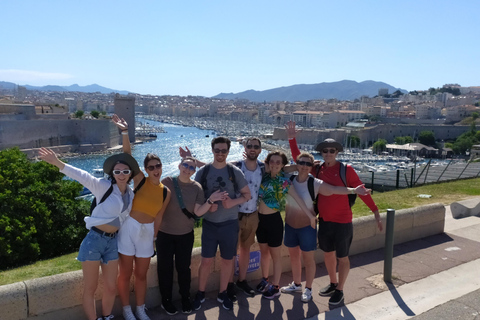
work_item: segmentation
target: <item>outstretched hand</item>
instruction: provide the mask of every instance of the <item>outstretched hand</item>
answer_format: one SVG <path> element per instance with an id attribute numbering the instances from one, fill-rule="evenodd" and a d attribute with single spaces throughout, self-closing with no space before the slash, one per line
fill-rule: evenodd
<path id="1" fill-rule="evenodd" d="M 184 150 L 182 147 L 179 147 L 179 153 L 181 158 L 183 159 L 188 156 L 188 157 L 192 157 L 192 153 L 191 152 L 187 146 L 186 145 Z"/>
<path id="2" fill-rule="evenodd" d="M 356 194 L 364 196 L 369 194 L 371 193 L 371 189 L 364 188 L 366 187 L 362 184 L 363 185 L 360 185 L 355 188 L 355 192 Z"/>
<path id="3" fill-rule="evenodd" d="M 118 117 L 115 113 L 112 118 L 112 122 L 122 131 L 124 131 L 128 130 L 128 124 L 125 119 Z"/>
<path id="4" fill-rule="evenodd" d="M 296 130 L 296 122 L 294 121 L 288 121 L 286 125 L 285 126 L 287 134 L 288 139 L 292 139 L 296 137 L 297 132 L 300 132 L 300 130 Z"/>
<path id="5" fill-rule="evenodd" d="M 64 165 L 64 163 L 58 159 L 58 158 L 55 152 L 50 149 L 41 147 L 38 152 L 38 154 L 40 159 L 48 163 L 56 166 L 60 168 L 61 169 L 63 169 Z"/>

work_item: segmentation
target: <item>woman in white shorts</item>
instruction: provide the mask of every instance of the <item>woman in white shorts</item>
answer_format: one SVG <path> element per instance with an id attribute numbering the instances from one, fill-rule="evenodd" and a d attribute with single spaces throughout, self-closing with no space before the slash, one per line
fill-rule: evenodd
<path id="1" fill-rule="evenodd" d="M 146 278 L 151 258 L 154 253 L 154 242 L 166 207 L 170 200 L 170 190 L 160 182 L 162 171 L 162 164 L 160 159 L 157 155 L 149 153 L 144 160 L 144 168 L 148 174 L 147 178 L 142 171 L 133 177 L 135 193 L 131 212 L 119 232 L 118 244 L 119 262 L 118 290 L 123 309 L 123 317 L 127 320 L 150 320 L 145 311 L 145 299 L 147 283 Z M 113 121 L 122 132 L 123 149 L 125 153 L 131 153 L 127 122 L 114 114 Z M 130 279 L 133 272 L 135 276 L 134 289 L 136 300 L 136 310 L 134 316 L 130 303 Z"/>

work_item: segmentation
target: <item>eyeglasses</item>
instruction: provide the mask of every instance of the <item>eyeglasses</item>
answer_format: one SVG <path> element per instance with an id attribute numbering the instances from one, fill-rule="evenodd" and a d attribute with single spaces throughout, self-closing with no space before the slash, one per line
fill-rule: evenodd
<path id="1" fill-rule="evenodd" d="M 322 153 L 329 153 L 334 154 L 337 150 L 334 148 L 330 149 L 324 149 L 323 148 Z"/>
<path id="2" fill-rule="evenodd" d="M 270 159 L 269 164 L 274 165 L 280 165 L 284 163 L 280 160 L 275 161 L 271 160 Z"/>
<path id="3" fill-rule="evenodd" d="M 213 149 L 214 153 L 218 154 L 219 153 L 226 154 L 228 153 L 228 149 L 214 149 L 214 151 Z"/>
<path id="4" fill-rule="evenodd" d="M 147 166 L 146 169 L 150 171 L 152 171 L 156 169 L 160 169 L 162 168 L 162 164 L 161 163 L 157 163 L 159 164 Z"/>
<path id="5" fill-rule="evenodd" d="M 311 167 L 313 166 L 313 163 L 305 161 L 297 161 L 298 166 L 299 165 Z"/>
<path id="6" fill-rule="evenodd" d="M 195 172 L 196 170 L 197 169 L 193 166 L 189 165 L 186 163 L 182 163 L 181 165 L 185 168 L 190 170 L 191 171 Z"/>
<path id="7" fill-rule="evenodd" d="M 116 175 L 124 174 L 125 175 L 129 175 L 131 172 L 131 170 L 113 170 L 113 174 Z"/>
<path id="8" fill-rule="evenodd" d="M 259 150 L 261 147 L 258 145 L 247 145 L 246 148 L 248 149 L 252 149 L 252 148 L 256 150 Z"/>

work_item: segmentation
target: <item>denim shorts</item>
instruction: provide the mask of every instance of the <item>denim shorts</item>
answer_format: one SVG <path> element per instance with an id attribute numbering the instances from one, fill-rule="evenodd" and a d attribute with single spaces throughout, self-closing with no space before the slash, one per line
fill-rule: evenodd
<path id="1" fill-rule="evenodd" d="M 294 228 L 285 223 L 284 244 L 287 247 L 292 248 L 300 246 L 301 251 L 307 252 L 308 251 L 312 251 L 316 250 L 317 240 L 317 236 L 316 229 L 312 228 L 311 226 L 307 226 L 302 228 Z"/>
<path id="2" fill-rule="evenodd" d="M 216 256 L 217 247 L 219 247 L 221 259 L 230 260 L 236 255 L 239 228 L 238 219 L 217 223 L 210 222 L 204 219 L 202 223 L 202 250 L 201 255 L 205 258 L 212 258 Z"/>
<path id="3" fill-rule="evenodd" d="M 86 236 L 81 243 L 78 255 L 77 260 L 82 262 L 89 261 L 99 261 L 104 264 L 106 264 L 110 261 L 118 260 L 117 238 L 102 235 L 97 232 L 90 230 Z"/>

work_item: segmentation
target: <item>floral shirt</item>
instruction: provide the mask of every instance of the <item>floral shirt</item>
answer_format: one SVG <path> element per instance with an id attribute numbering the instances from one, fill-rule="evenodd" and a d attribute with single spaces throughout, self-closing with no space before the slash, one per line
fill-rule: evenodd
<path id="1" fill-rule="evenodd" d="M 259 198 L 271 209 L 279 211 L 284 210 L 285 206 L 286 199 L 286 195 L 288 192 L 291 185 L 291 182 L 288 176 L 282 171 L 273 179 L 269 173 L 267 173 L 263 176 L 259 191 Z"/>

